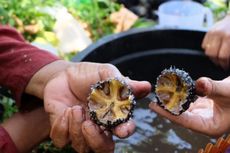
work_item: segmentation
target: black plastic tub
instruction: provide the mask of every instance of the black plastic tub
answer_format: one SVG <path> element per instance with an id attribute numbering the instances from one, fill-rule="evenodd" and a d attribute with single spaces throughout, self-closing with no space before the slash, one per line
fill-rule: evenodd
<path id="1" fill-rule="evenodd" d="M 201 31 L 179 30 L 166 29 L 162 30 L 150 28 L 151 29 L 143 29 L 133 30 L 123 33 L 113 35 L 103 38 L 80 53 L 72 60 L 76 62 L 83 61 L 106 63 L 111 63 L 117 66 L 123 75 L 129 76 L 130 78 L 138 80 L 149 80 L 154 86 L 156 78 L 162 70 L 171 66 L 175 66 L 189 72 L 193 79 L 196 79 L 202 76 L 206 76 L 215 79 L 223 79 L 229 75 L 229 71 L 225 71 L 218 66 L 214 64 L 204 54 L 201 45 L 205 32 Z M 211 139 L 207 137 L 180 127 L 162 118 L 148 109 L 149 98 L 147 97 L 139 101 L 138 106 L 134 112 L 134 118 L 137 125 L 137 129 L 134 135 L 129 138 L 124 140 L 116 139 L 117 144 L 116 148 L 116 152 L 128 151 L 132 152 L 143 153 L 162 152 L 166 153 L 173 152 L 197 152 L 199 148 L 204 147 Z"/>
<path id="2" fill-rule="evenodd" d="M 193 78 L 195 79 L 201 76 L 208 76 L 214 79 L 221 79 L 228 76 L 229 72 L 223 70 L 218 66 L 212 63 L 209 58 L 205 56 L 201 47 L 201 43 L 204 36 L 205 32 L 200 31 L 178 30 L 164 30 L 144 29 L 139 30 L 134 30 L 127 32 L 119 34 L 113 35 L 103 38 L 80 53 L 72 61 L 86 61 L 106 63 L 111 63 L 117 66 L 122 73 L 129 76 L 134 79 L 154 81 L 156 77 L 163 69 L 173 65 L 179 68 L 182 68 L 190 73 Z"/>

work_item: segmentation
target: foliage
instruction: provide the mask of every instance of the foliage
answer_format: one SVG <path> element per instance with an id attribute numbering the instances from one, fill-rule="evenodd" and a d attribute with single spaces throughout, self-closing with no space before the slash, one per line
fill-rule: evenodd
<path id="1" fill-rule="evenodd" d="M 230 1 L 228 0 L 208 0 L 203 4 L 206 6 L 211 9 L 214 15 L 214 19 L 217 21 L 223 18 L 230 10 Z"/>
<path id="2" fill-rule="evenodd" d="M 51 140 L 48 140 L 40 144 L 37 148 L 32 151 L 32 153 L 75 153 L 75 152 L 71 147 L 70 145 L 67 146 L 62 149 L 56 148 L 52 142 Z"/>
<path id="3" fill-rule="evenodd" d="M 40 11 L 38 9 L 44 6 L 49 6 L 53 5 L 54 0 L 19 0 L 1 0 L 0 3 L 0 23 L 3 24 L 8 24 L 12 26 L 17 28 L 24 36 L 27 40 L 32 41 L 36 36 L 40 34 L 40 36 L 43 31 L 52 31 L 54 20 L 52 17 L 47 14 Z"/>
<path id="4" fill-rule="evenodd" d="M 142 28 L 151 27 L 155 25 L 156 25 L 157 22 L 152 20 L 148 20 L 143 18 L 139 18 L 134 24 L 132 27 L 133 28 Z"/>
<path id="5" fill-rule="evenodd" d="M 15 113 L 18 112 L 18 109 L 16 105 L 15 104 L 14 100 L 10 98 L 6 97 L 2 96 L 4 97 L 1 97 L 0 102 L 1 105 L 2 103 L 4 110 L 4 111 L 2 119 L 4 120 L 10 117 Z"/>
<path id="6" fill-rule="evenodd" d="M 120 4 L 116 3 L 116 0 L 32 0 L 34 1 L 26 0 L 0 0 L 0 24 L 8 24 L 16 28 L 23 34 L 26 39 L 31 42 L 35 40 L 42 43 L 49 43 L 55 46 L 59 43 L 58 42 L 53 32 L 53 28 L 55 23 L 55 19 L 50 15 L 46 13 L 41 11 L 40 9 L 48 6 L 53 7 L 57 5 L 64 5 L 74 17 L 86 24 L 87 26 L 85 30 L 89 31 L 91 35 L 91 38 L 95 41 L 106 35 L 114 33 L 115 26 L 109 19 L 111 13 L 118 11 L 121 6 Z M 138 20 L 137 24 L 133 27 L 146 27 L 150 22 L 142 22 L 145 20 Z"/>
<path id="7" fill-rule="evenodd" d="M 109 15 L 113 12 L 118 11 L 120 7 L 120 5 L 116 3 L 112 0 L 76 0 L 70 1 L 66 0 L 62 0 L 62 3 L 73 15 L 89 25 L 88 30 L 91 32 L 93 40 L 97 40 L 103 36 L 113 33 L 115 26 L 114 24 L 110 22 L 109 17 Z"/>

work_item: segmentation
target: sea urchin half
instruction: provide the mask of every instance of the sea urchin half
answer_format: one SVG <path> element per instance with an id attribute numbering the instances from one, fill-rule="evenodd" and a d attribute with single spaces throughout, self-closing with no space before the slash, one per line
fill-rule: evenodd
<path id="1" fill-rule="evenodd" d="M 89 111 L 91 119 L 97 123 L 99 125 L 101 125 L 107 128 L 112 128 L 116 126 L 121 123 L 126 122 L 132 115 L 133 110 L 135 105 L 134 97 L 129 86 L 123 81 L 120 79 L 116 78 L 112 78 L 107 80 L 98 82 L 94 85 L 91 88 L 91 92 L 88 98 L 88 103 Z"/>
<path id="2" fill-rule="evenodd" d="M 196 98 L 195 89 L 195 84 L 194 82 L 187 72 L 184 71 L 173 67 L 171 67 L 168 69 L 163 70 L 159 76 L 158 76 L 155 87 L 155 91 L 158 102 L 158 104 L 166 110 L 170 112 L 175 115 L 180 115 L 180 114 L 188 109 L 191 102 L 194 102 Z"/>

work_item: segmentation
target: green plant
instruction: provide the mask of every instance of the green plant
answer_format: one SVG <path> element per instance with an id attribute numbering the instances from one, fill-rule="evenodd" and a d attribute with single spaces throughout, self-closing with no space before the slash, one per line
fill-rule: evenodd
<path id="1" fill-rule="evenodd" d="M 230 1 L 228 0 L 208 0 L 203 4 L 208 7 L 212 10 L 212 11 L 214 15 L 214 19 L 217 21 L 223 18 L 230 10 Z"/>
<path id="2" fill-rule="evenodd" d="M 15 101 L 13 99 L 3 96 L 0 100 L 0 102 L 3 106 L 4 110 L 3 117 L 2 119 L 4 120 L 7 119 L 13 115 L 14 113 L 18 112 L 18 109 L 16 105 L 15 106 Z"/>
<path id="3" fill-rule="evenodd" d="M 55 147 L 51 140 L 48 140 L 42 143 L 36 148 L 31 152 L 34 153 L 75 153 L 75 151 L 70 147 L 72 146 L 68 145 L 62 149 L 60 149 Z"/>
<path id="4" fill-rule="evenodd" d="M 20 0 L 21 1 L 15 0 L 1 0 L 0 3 L 0 23 L 3 24 L 8 24 L 12 26 L 17 28 L 24 36 L 28 41 L 33 41 L 37 35 L 42 34 L 43 31 L 52 31 L 53 29 L 54 21 L 56 20 L 49 15 L 40 11 L 40 9 L 44 6 L 51 6 L 54 4 L 55 0 Z"/>
<path id="5" fill-rule="evenodd" d="M 145 28 L 154 26 L 158 23 L 155 21 L 142 18 L 139 18 L 134 24 L 132 27 L 133 28 Z"/>
<path id="6" fill-rule="evenodd" d="M 75 0 L 71 1 L 65 0 L 61 0 L 62 4 L 77 18 L 89 25 L 88 27 L 90 32 L 91 32 L 93 40 L 97 40 L 102 37 L 109 34 L 112 34 L 114 30 L 115 26 L 109 19 L 110 14 L 114 12 L 119 10 L 120 6 L 120 5 L 113 0 Z"/>

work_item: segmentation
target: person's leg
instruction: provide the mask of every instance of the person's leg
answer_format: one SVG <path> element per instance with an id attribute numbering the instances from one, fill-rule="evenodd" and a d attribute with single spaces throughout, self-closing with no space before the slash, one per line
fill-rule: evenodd
<path id="1" fill-rule="evenodd" d="M 3 122 L 2 126 L 8 133 L 16 146 L 16 147 L 20 153 L 25 153 L 30 151 L 34 147 L 40 143 L 43 140 L 49 136 L 50 126 L 48 116 L 42 107 L 40 107 L 28 112 L 20 112 L 15 114 L 10 118 L 7 120 Z M 14 152 L 9 152 L 12 153 Z"/>

